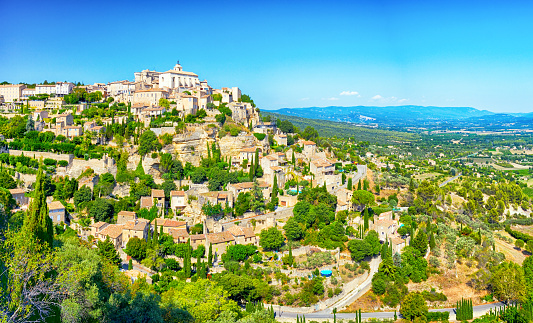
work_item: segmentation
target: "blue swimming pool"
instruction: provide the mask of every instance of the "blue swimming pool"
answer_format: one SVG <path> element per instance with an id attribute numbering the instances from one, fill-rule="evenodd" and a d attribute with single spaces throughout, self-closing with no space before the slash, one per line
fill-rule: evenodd
<path id="1" fill-rule="evenodd" d="M 332 270 L 321 270 L 320 272 L 321 276 L 326 277 L 330 277 L 332 274 Z"/>

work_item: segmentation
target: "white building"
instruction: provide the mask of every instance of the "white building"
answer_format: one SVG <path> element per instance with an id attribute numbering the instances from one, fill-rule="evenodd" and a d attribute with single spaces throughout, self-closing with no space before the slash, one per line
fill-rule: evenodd
<path id="1" fill-rule="evenodd" d="M 4 102 L 14 102 L 19 100 L 22 96 L 22 91 L 27 87 L 23 84 L 11 84 L 7 85 L 0 85 L 0 96 L 3 96 L 4 100 Z"/>
<path id="2" fill-rule="evenodd" d="M 69 82 L 56 82 L 55 87 L 55 94 L 58 96 L 64 96 L 70 94 L 73 90 L 75 86 L 73 83 Z"/>
<path id="3" fill-rule="evenodd" d="M 190 88 L 200 86 L 200 82 L 197 74 L 190 72 L 182 71 L 182 67 L 179 63 L 175 65 L 173 69 L 166 72 L 161 73 L 159 76 L 159 88 L 182 89 Z"/>

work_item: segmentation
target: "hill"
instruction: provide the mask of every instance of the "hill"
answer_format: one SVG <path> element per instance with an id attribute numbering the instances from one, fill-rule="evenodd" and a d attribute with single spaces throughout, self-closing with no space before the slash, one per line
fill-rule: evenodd
<path id="1" fill-rule="evenodd" d="M 375 143 L 384 145 L 396 142 L 409 142 L 416 141 L 420 138 L 418 134 L 374 128 L 365 127 L 347 123 L 313 119 L 281 114 L 263 110 L 261 112 L 262 116 L 267 116 L 269 115 L 278 119 L 289 121 L 302 130 L 309 126 L 315 128 L 321 137 L 341 137 L 345 138 L 352 137 L 359 141 L 370 141 Z"/>

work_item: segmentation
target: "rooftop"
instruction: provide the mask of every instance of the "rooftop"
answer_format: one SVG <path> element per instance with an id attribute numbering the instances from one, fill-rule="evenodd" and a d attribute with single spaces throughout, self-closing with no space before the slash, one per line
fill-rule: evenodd
<path id="1" fill-rule="evenodd" d="M 54 202 L 48 203 L 48 206 L 49 210 L 56 210 L 65 209 L 65 208 L 61 202 L 57 201 L 52 201 Z"/>

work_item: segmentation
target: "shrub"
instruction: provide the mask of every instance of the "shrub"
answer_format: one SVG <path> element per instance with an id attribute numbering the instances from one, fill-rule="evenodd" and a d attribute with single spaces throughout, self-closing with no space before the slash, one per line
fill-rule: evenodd
<path id="1" fill-rule="evenodd" d="M 57 161 L 53 159 L 47 158 L 45 159 L 44 159 L 43 163 L 48 166 L 55 166 L 57 163 Z"/>
<path id="2" fill-rule="evenodd" d="M 68 162 L 64 160 L 61 160 L 58 162 L 59 166 L 64 167 L 66 167 L 68 164 Z"/>
<path id="3" fill-rule="evenodd" d="M 262 133 L 254 133 L 254 136 L 260 141 L 264 140 L 266 136 L 266 134 Z"/>

